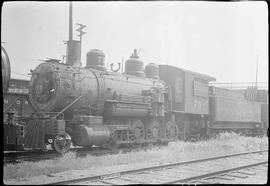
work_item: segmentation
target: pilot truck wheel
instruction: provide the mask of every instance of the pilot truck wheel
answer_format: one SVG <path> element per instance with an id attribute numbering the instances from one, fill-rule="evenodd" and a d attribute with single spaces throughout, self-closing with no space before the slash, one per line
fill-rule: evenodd
<path id="1" fill-rule="evenodd" d="M 71 139 L 70 135 L 66 134 L 67 135 L 58 135 L 55 137 L 53 142 L 52 145 L 53 150 L 54 150 L 59 153 L 62 154 L 63 154 L 69 151 L 70 149 L 71 143 Z"/>

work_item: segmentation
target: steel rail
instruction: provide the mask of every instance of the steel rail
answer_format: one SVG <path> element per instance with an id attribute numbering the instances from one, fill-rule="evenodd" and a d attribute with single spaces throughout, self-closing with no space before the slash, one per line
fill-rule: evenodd
<path id="1" fill-rule="evenodd" d="M 81 178 L 71 179 L 72 180 L 67 180 L 45 184 L 46 185 L 57 185 L 72 184 L 82 182 L 90 181 L 94 181 L 103 180 L 107 178 L 120 177 L 121 175 L 125 175 L 135 173 L 143 172 L 157 169 L 161 169 L 171 167 L 188 164 L 203 162 L 213 160 L 226 158 L 239 156 L 244 155 L 260 153 L 266 152 L 269 150 L 261 150 L 259 151 L 255 151 L 239 153 L 232 154 L 220 156 L 216 156 L 203 159 L 199 159 L 188 161 L 173 163 L 166 164 L 162 165 L 153 166 L 149 167 L 136 169 L 123 171 L 120 171 L 112 173 L 99 175 Z"/>
<path id="2" fill-rule="evenodd" d="M 233 168 L 223 170 L 214 172 L 212 173 L 208 173 L 200 175 L 187 178 L 182 179 L 178 179 L 171 181 L 163 183 L 164 184 L 182 183 L 184 183 L 197 180 L 208 178 L 210 178 L 227 173 L 234 171 L 235 171 L 239 170 L 253 167 L 265 164 L 269 163 L 267 162 L 269 161 L 264 161 L 262 162 L 256 163 L 243 166 L 241 166 Z"/>

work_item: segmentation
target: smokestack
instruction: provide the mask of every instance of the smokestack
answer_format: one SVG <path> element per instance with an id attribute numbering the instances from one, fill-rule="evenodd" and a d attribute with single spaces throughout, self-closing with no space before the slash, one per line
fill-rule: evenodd
<path id="1" fill-rule="evenodd" d="M 72 8 L 72 3 L 70 0 L 69 9 L 69 40 L 67 42 L 67 48 L 66 53 L 67 51 L 66 58 L 66 64 L 72 66 L 80 67 L 81 65 L 81 60 L 80 62 L 81 54 L 81 45 L 80 41 L 74 40 L 73 39 L 73 21 L 72 19 L 73 15 Z"/>
<path id="2" fill-rule="evenodd" d="M 72 3 L 70 0 L 69 9 L 69 41 L 73 40 L 73 28 L 71 27 L 73 27 L 72 12 Z"/>

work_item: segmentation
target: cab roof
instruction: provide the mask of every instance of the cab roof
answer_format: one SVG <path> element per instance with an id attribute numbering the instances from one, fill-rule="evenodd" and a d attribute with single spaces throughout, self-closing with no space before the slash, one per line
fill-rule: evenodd
<path id="1" fill-rule="evenodd" d="M 209 82 L 212 81 L 216 81 L 216 78 L 213 77 L 208 75 L 203 74 L 196 72 L 195 72 L 181 68 L 169 65 L 159 65 L 159 67 L 163 68 L 167 68 L 169 70 L 177 70 L 182 72 L 183 73 L 187 74 L 191 74 L 195 76 L 200 79 L 205 80 Z"/>

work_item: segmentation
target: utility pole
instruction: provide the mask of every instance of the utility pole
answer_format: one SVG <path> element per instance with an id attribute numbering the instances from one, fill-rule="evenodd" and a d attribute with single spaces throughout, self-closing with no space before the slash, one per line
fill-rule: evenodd
<path id="1" fill-rule="evenodd" d="M 257 83 L 258 69 L 258 56 L 257 54 L 256 67 L 256 77 L 255 86 L 257 90 Z"/>
<path id="2" fill-rule="evenodd" d="M 73 7 L 72 5 L 72 1 L 70 1 L 69 4 L 69 41 L 72 41 L 73 39 L 73 29 L 72 31 L 73 24 L 73 20 L 72 15 L 73 15 L 72 11 Z"/>

